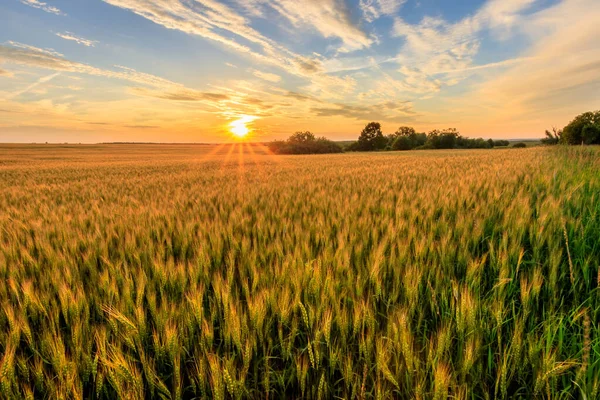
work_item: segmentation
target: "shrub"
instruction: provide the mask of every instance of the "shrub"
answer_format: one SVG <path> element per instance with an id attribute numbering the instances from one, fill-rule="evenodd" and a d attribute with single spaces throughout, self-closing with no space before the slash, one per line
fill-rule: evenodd
<path id="1" fill-rule="evenodd" d="M 307 132 L 297 132 L 288 138 L 287 141 L 274 141 L 269 144 L 269 148 L 276 154 L 314 154 L 337 153 L 343 152 L 343 149 L 338 144 L 323 137 L 317 138 L 311 132 L 305 131 Z"/>
<path id="2" fill-rule="evenodd" d="M 526 148 L 527 146 L 526 144 L 522 142 L 519 142 L 514 144 L 513 143 L 512 148 Z"/>

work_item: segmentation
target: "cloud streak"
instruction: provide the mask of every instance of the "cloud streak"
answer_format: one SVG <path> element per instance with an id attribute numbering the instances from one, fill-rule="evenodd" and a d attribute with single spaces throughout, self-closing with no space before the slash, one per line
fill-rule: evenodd
<path id="1" fill-rule="evenodd" d="M 20 0 L 22 4 L 24 4 L 34 8 L 40 9 L 46 12 L 57 15 L 66 15 L 59 9 L 57 7 L 51 6 L 44 2 L 42 2 L 38 0 Z"/>
<path id="2" fill-rule="evenodd" d="M 99 43 L 96 41 L 90 40 L 80 37 L 77 36 L 70 32 L 66 32 L 62 33 L 58 32 L 60 33 L 56 33 L 56 36 L 66 40 L 73 41 L 79 44 L 83 45 L 87 47 L 95 47 L 95 44 Z"/>

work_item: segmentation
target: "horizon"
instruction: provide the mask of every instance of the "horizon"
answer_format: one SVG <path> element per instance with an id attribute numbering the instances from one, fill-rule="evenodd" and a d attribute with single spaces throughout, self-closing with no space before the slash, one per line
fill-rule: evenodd
<path id="1" fill-rule="evenodd" d="M 284 139 L 294 132 L 307 130 L 335 141 L 355 141 L 366 123 L 379 120 L 387 134 L 404 125 L 413 126 L 419 131 L 455 127 L 463 136 L 525 141 L 540 139 L 551 126 L 562 127 L 581 112 L 600 109 L 600 24 L 600 4 L 595 0 L 471 0 L 458 4 L 433 0 L 198 0 L 192 3 L 182 1 L 90 0 L 84 3 L 65 0 L 14 0 L 0 4 L 0 137 L 0 143 L 106 144 L 110 143 L 217 144 L 240 140 L 250 143 Z"/>

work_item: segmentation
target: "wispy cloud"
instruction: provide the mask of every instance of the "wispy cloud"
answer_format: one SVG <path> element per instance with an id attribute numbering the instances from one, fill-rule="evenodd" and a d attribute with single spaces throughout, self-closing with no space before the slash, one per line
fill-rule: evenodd
<path id="1" fill-rule="evenodd" d="M 12 77 L 13 75 L 13 73 L 6 70 L 0 68 L 0 76 L 7 77 Z"/>
<path id="2" fill-rule="evenodd" d="M 83 45 L 87 47 L 95 47 L 95 44 L 99 43 L 98 42 L 98 41 L 89 40 L 81 37 L 79 37 L 70 32 L 66 32 L 60 33 L 56 33 L 56 36 L 60 37 L 66 40 L 73 41 L 79 44 Z"/>
<path id="3" fill-rule="evenodd" d="M 489 0 L 474 14 L 466 17 L 454 23 L 450 23 L 441 18 L 426 16 L 417 24 L 409 24 L 399 17 L 395 19 L 394 34 L 406 40 L 396 60 L 401 66 L 400 71 L 404 76 L 404 82 L 417 93 L 429 92 L 436 92 L 445 86 L 450 86 L 459 82 L 463 77 L 456 75 L 460 72 L 474 71 L 481 69 L 473 65 L 474 57 L 479 53 L 481 42 L 481 33 L 486 30 L 492 32 L 497 40 L 505 39 L 514 29 L 523 18 L 522 12 L 527 10 L 536 0 Z M 439 77 L 446 72 L 455 75 L 451 77 Z"/>
<path id="4" fill-rule="evenodd" d="M 39 86 L 50 81 L 60 75 L 60 73 L 55 73 L 50 75 L 39 78 L 39 79 L 25 88 L 21 90 L 19 90 L 8 95 L 5 100 L 11 100 L 17 97 L 30 92 L 32 91 Z"/>
<path id="5" fill-rule="evenodd" d="M 339 97 L 340 87 L 345 94 L 352 85 L 352 78 L 326 75 L 320 58 L 313 55 L 300 55 L 255 30 L 247 18 L 226 5 L 213 0 L 197 0 L 192 7 L 189 3 L 177 0 L 167 2 L 158 0 L 103 0 L 110 4 L 128 10 L 169 29 L 173 29 L 215 41 L 239 53 L 250 57 L 259 62 L 280 68 L 289 74 L 309 80 L 308 88 L 314 92 L 320 92 L 322 96 Z M 259 13 L 264 7 L 273 8 L 295 24 L 303 24 L 309 20 L 323 19 L 323 33 L 326 37 L 331 35 L 342 38 L 347 49 L 367 46 L 371 40 L 357 28 L 351 26 L 347 11 L 338 0 L 325 0 L 318 2 L 311 0 L 278 0 L 271 2 L 256 0 L 252 4 Z"/>
<path id="6" fill-rule="evenodd" d="M 254 76 L 255 76 L 261 79 L 271 82 L 276 83 L 281 81 L 281 76 L 272 73 L 268 73 L 257 70 L 251 70 Z"/>
<path id="7" fill-rule="evenodd" d="M 338 0 L 254 0 L 249 2 L 245 1 L 239 2 L 252 10 L 253 15 L 261 15 L 267 10 L 272 10 L 278 13 L 297 28 L 303 28 L 309 26 L 324 37 L 329 38 L 337 38 L 341 40 L 343 45 L 338 50 L 342 52 L 347 52 L 369 47 L 374 41 L 372 37 L 364 32 L 353 22 L 345 2 Z M 376 0 L 379 12 L 392 12 L 396 7 L 397 0 Z"/>
<path id="8" fill-rule="evenodd" d="M 360 120 L 369 120 L 373 119 L 385 121 L 406 121 L 411 120 L 415 117 L 416 113 L 411 102 L 398 102 L 391 101 L 370 105 L 360 105 L 336 104 L 332 106 L 322 107 L 315 107 L 310 110 L 317 116 L 328 117 L 338 116 Z"/>
<path id="9" fill-rule="evenodd" d="M 40 0 L 20 0 L 23 4 L 39 9 L 40 9 L 46 12 L 57 15 L 66 15 L 61 10 L 56 7 L 47 4 L 47 3 L 39 1 Z"/>
<path id="10" fill-rule="evenodd" d="M 383 16 L 389 15 L 393 15 L 397 13 L 402 5 L 407 1 L 405 0 L 360 0 L 359 6 L 361 10 L 366 21 L 371 22 L 378 19 Z"/>

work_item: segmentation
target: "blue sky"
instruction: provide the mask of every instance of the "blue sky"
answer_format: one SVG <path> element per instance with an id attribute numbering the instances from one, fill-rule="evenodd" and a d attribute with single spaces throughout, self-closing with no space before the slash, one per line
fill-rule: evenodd
<path id="1" fill-rule="evenodd" d="M 63 141 L 86 142 L 115 141 L 154 141 L 217 142 L 229 139 L 231 128 L 242 121 L 256 141 L 285 137 L 297 130 L 308 130 L 336 139 L 354 138 L 368 121 L 379 120 L 388 134 L 401 125 L 411 125 L 422 131 L 453 126 L 466 135 L 501 138 L 536 137 L 552 125 L 562 126 L 578 113 L 600 108 L 600 27 L 600 3 L 596 0 L 467 0 L 461 1 L 417 0 L 3 0 L 0 9 L 0 142 Z"/>

